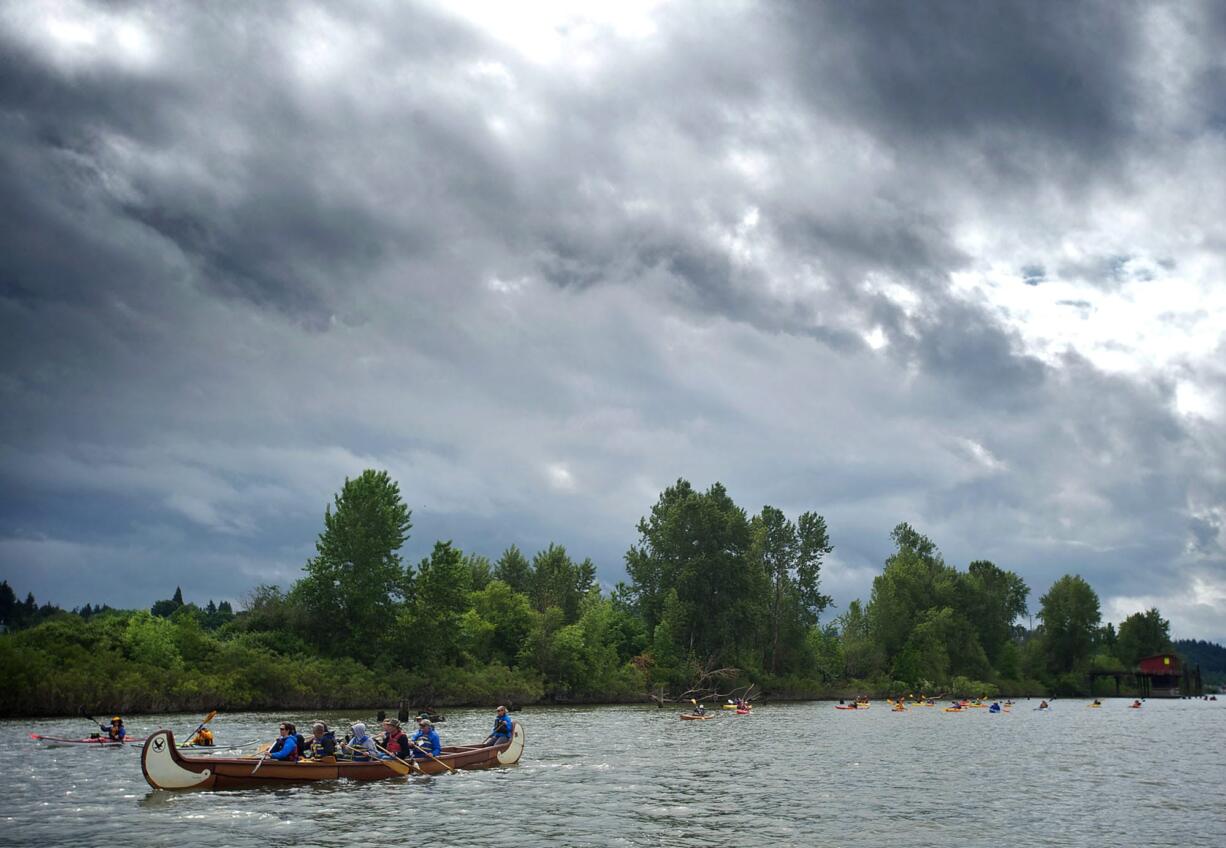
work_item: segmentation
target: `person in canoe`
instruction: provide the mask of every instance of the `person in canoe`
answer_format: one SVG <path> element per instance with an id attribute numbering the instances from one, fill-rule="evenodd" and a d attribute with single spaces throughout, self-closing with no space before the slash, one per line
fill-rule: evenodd
<path id="1" fill-rule="evenodd" d="M 378 751 L 375 741 L 367 732 L 366 724 L 359 722 L 351 725 L 351 736 L 341 747 L 343 752 L 349 753 L 354 761 L 364 761 L 378 758 Z"/>
<path id="2" fill-rule="evenodd" d="M 1142 707 L 1142 702 L 1138 699 L 1133 702 L 1130 706 L 1130 708 L 1138 709 Z"/>
<path id="3" fill-rule="evenodd" d="M 334 758 L 336 753 L 336 741 L 334 732 L 328 729 L 327 725 L 321 721 L 316 721 L 312 727 L 312 737 L 306 741 L 306 747 L 302 754 L 303 758 L 310 758 L 318 761 L 328 757 Z"/>
<path id="4" fill-rule="evenodd" d="M 705 705 L 697 704 L 692 711 L 692 715 L 705 715 L 706 711 L 705 709 Z"/>
<path id="5" fill-rule="evenodd" d="M 387 749 L 392 755 L 401 759 L 406 759 L 412 756 L 413 749 L 406 734 L 402 730 L 399 720 L 395 718 L 387 718 L 383 720 L 384 738 L 383 747 Z"/>
<path id="6" fill-rule="evenodd" d="M 120 716 L 114 716 L 111 721 L 110 725 L 99 725 L 102 732 L 105 733 L 107 738 L 112 741 L 123 741 L 126 736 L 126 729 Z"/>
<path id="7" fill-rule="evenodd" d="M 297 734 L 295 726 L 288 722 L 283 722 L 279 728 L 279 737 L 273 744 L 269 751 L 268 756 L 273 759 L 290 762 L 294 762 L 298 760 L 302 750 L 302 737 Z"/>
<path id="8" fill-rule="evenodd" d="M 215 745 L 214 734 L 206 727 L 202 727 L 189 742 L 196 747 L 212 747 Z"/>
<path id="9" fill-rule="evenodd" d="M 512 737 L 512 722 L 505 706 L 501 705 L 497 707 L 493 730 L 490 735 L 483 744 L 487 746 L 501 744 L 509 741 Z"/>
<path id="10" fill-rule="evenodd" d="M 439 736 L 432 723 L 427 717 L 419 720 L 419 729 L 412 740 L 417 746 L 436 757 L 441 753 L 441 742 Z M 412 755 L 419 758 L 424 757 L 420 750 L 415 748 Z"/>

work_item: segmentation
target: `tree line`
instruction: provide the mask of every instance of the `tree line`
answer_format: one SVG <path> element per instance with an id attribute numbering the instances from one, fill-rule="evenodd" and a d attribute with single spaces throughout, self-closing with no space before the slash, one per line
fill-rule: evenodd
<path id="1" fill-rule="evenodd" d="M 5 582 L 0 588 L 0 611 L 11 632 L 0 640 L 0 672 L 14 683 L 0 692 L 0 712 L 10 715 L 72 712 L 83 705 L 114 711 L 356 707 L 405 700 L 418 705 L 559 702 L 624 702 L 728 693 L 751 687 L 772 697 L 834 697 L 853 693 L 1068 694 L 1088 691 L 1087 671 L 1132 668 L 1141 656 L 1172 649 L 1168 623 L 1155 608 L 1105 625 L 1095 591 L 1078 575 L 1063 576 L 1039 600 L 1039 627 L 1024 628 L 1030 592 L 1022 577 L 987 560 L 971 561 L 963 571 L 945 561 L 935 543 L 905 522 L 891 532 L 894 547 L 865 604 L 858 600 L 830 619 L 831 599 L 820 591 L 823 561 L 834 549 L 825 520 L 813 511 L 791 518 L 770 505 L 751 515 L 718 483 L 700 491 L 683 479 L 668 487 L 637 525 L 637 538 L 624 555 L 628 580 L 605 592 L 596 581 L 596 566 L 554 543 L 530 556 L 511 545 L 494 561 L 441 540 L 417 563 L 405 563 L 400 553 L 412 529 L 412 515 L 387 472 L 370 470 L 345 483 L 325 511 L 315 551 L 293 586 L 256 586 L 236 613 L 228 603 L 186 604 L 180 590 L 140 612 L 87 607 L 70 613 L 28 600 L 22 605 Z"/>

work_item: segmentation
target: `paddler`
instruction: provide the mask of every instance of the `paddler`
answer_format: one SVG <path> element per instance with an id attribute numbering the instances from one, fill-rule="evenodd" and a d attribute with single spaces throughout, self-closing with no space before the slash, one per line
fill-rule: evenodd
<path id="1" fill-rule="evenodd" d="M 312 725 L 312 737 L 307 740 L 306 749 L 303 753 L 303 757 L 319 760 L 330 757 L 335 759 L 336 749 L 335 734 L 329 730 L 326 724 L 320 720 Z"/>
<path id="2" fill-rule="evenodd" d="M 293 762 L 298 760 L 300 755 L 300 739 L 293 724 L 288 722 L 283 722 L 279 728 L 279 737 L 273 744 L 269 751 L 268 755 L 271 759 Z"/>
<path id="3" fill-rule="evenodd" d="M 362 761 L 378 758 L 378 752 L 374 739 L 369 736 L 364 723 L 358 722 L 351 726 L 351 738 L 341 746 L 343 751 L 350 753 L 355 761 Z"/>
<path id="4" fill-rule="evenodd" d="M 505 706 L 501 705 L 497 707 L 493 731 L 483 744 L 486 745 L 497 745 L 508 741 L 512 738 L 513 730 L 512 722 Z"/>
<path id="5" fill-rule="evenodd" d="M 126 729 L 120 716 L 114 716 L 109 726 L 105 725 L 100 725 L 100 729 L 107 734 L 108 739 L 112 741 L 123 741 L 126 735 Z"/>
<path id="6" fill-rule="evenodd" d="M 198 747 L 210 747 L 214 746 L 215 742 L 213 734 L 207 727 L 202 727 L 195 735 L 191 743 Z"/>
<path id="7" fill-rule="evenodd" d="M 430 719 L 422 717 L 419 721 L 419 730 L 414 735 L 412 741 L 421 748 L 436 757 L 441 753 L 441 744 L 439 736 Z M 424 756 L 419 750 L 414 749 L 413 756 L 420 758 Z"/>
<path id="8" fill-rule="evenodd" d="M 406 735 L 401 728 L 399 720 L 395 718 L 385 718 L 383 722 L 384 740 L 383 746 L 395 756 L 404 759 L 410 757 L 413 750 Z"/>

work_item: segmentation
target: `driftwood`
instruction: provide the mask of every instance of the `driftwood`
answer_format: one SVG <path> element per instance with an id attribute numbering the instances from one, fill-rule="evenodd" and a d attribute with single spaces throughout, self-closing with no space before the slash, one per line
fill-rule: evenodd
<path id="1" fill-rule="evenodd" d="M 661 708 L 668 703 L 687 703 L 693 701 L 709 701 L 721 703 L 726 700 L 735 700 L 738 696 L 750 701 L 757 684 L 737 688 L 722 693 L 717 686 L 703 684 L 711 684 L 720 679 L 725 679 L 737 675 L 741 670 L 736 668 L 728 667 L 723 668 L 705 670 L 689 688 L 674 697 L 667 693 L 662 685 L 657 688 L 657 692 L 650 694 L 650 698 Z"/>

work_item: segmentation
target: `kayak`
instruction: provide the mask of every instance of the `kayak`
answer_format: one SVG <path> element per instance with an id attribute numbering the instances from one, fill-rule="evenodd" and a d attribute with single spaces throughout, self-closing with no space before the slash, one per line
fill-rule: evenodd
<path id="1" fill-rule="evenodd" d="M 708 720 L 713 719 L 717 716 L 714 714 L 699 714 L 688 713 L 684 714 L 680 714 L 680 720 Z"/>
<path id="2" fill-rule="evenodd" d="M 1092 704 L 1087 704 L 1087 707 L 1092 708 L 1101 708 L 1102 704 L 1090 703 Z"/>
<path id="3" fill-rule="evenodd" d="M 127 736 L 122 740 L 112 740 L 107 737 L 73 738 L 54 737 L 30 733 L 30 738 L 36 741 L 47 743 L 51 745 L 84 745 L 96 747 L 120 747 L 130 743 L 142 743 L 146 740 L 142 737 Z"/>
<path id="4" fill-rule="evenodd" d="M 861 706 L 835 705 L 835 709 L 840 710 L 856 711 L 869 709 L 868 705 Z"/>
<path id="5" fill-rule="evenodd" d="M 735 711 L 737 715 L 748 715 L 751 711 L 748 709 L 738 709 Z"/>
<path id="6" fill-rule="evenodd" d="M 959 707 L 947 707 L 942 710 L 947 713 L 952 713 L 965 712 L 967 708 Z"/>

